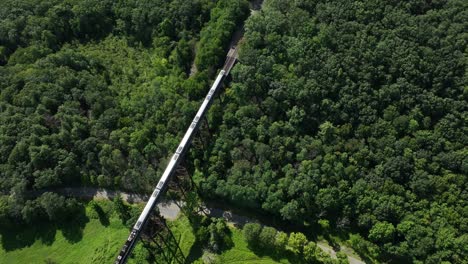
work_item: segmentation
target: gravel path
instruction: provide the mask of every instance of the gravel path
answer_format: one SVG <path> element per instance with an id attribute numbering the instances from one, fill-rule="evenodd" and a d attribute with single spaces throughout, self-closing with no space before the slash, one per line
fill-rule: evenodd
<path id="1" fill-rule="evenodd" d="M 55 189 L 52 191 L 66 196 L 83 198 L 88 199 L 107 199 L 112 200 L 116 195 L 120 194 L 123 200 L 132 203 L 137 203 L 146 202 L 149 197 L 148 195 L 144 195 L 135 193 L 131 193 L 105 189 L 101 188 L 89 187 L 76 187 L 72 188 L 63 188 Z"/>
<path id="2" fill-rule="evenodd" d="M 319 241 L 318 243 L 317 241 L 317 246 L 332 257 L 332 258 L 336 259 L 336 251 L 324 241 Z M 348 260 L 350 264 L 366 264 L 363 261 L 348 254 Z M 346 248 L 343 245 L 342 249 Z"/>
<path id="3" fill-rule="evenodd" d="M 116 195 L 120 195 L 125 202 L 132 203 L 146 203 L 150 196 L 135 193 L 131 193 L 105 189 L 101 188 L 87 187 L 76 187 L 74 188 L 64 188 L 54 189 L 53 191 L 62 195 L 70 197 L 76 197 L 88 199 L 103 199 L 112 200 Z M 163 201 L 157 205 L 162 216 L 169 220 L 175 220 L 180 213 L 180 209 L 174 201 Z"/>

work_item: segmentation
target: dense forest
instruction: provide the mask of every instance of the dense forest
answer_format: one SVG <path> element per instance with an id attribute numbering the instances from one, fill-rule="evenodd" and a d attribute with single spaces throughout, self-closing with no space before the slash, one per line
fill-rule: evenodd
<path id="1" fill-rule="evenodd" d="M 216 101 L 208 117 L 210 133 L 204 136 L 205 150 L 193 149 L 187 162 L 205 199 L 220 200 L 245 209 L 255 209 L 288 223 L 310 230 L 330 229 L 347 234 L 352 247 L 369 261 L 399 263 L 466 263 L 468 254 L 468 122 L 467 54 L 468 2 L 462 0 L 360 1 L 334 0 L 266 0 L 261 11 L 254 12 L 245 22 L 238 63 L 231 72 L 231 81 L 220 101 Z M 4 0 L 0 6 L 0 228 L 16 223 L 55 222 L 81 209 L 79 203 L 53 193 L 54 188 L 66 186 L 94 186 L 148 193 L 153 188 L 203 98 L 216 71 L 221 65 L 233 34 L 250 14 L 248 0 Z M 248 240 L 259 247 L 270 248 L 265 241 L 276 239 L 277 248 L 286 249 L 284 233 L 250 224 L 245 230 Z M 305 249 L 309 242 L 301 233 L 291 233 L 291 247 L 307 259 Z"/>
<path id="2" fill-rule="evenodd" d="M 466 263 L 468 254 L 468 180 L 468 130 L 466 56 L 467 46 L 468 6 L 466 1 L 349 1 L 345 0 L 323 1 L 296 1 L 266 0 L 261 11 L 248 19 L 240 52 L 240 62 L 232 71 L 233 85 L 227 90 L 221 125 L 214 145 L 206 157 L 209 163 L 206 167 L 202 187 L 205 193 L 243 207 L 259 209 L 300 225 L 317 226 L 319 221 L 328 220 L 333 229 L 356 233 L 350 240 L 354 248 L 370 259 L 380 261 L 434 263 Z"/>
<path id="3" fill-rule="evenodd" d="M 30 199 L 31 194 L 63 186 L 78 186 L 87 185 L 135 191 L 148 192 L 157 182 L 171 152 L 175 148 L 203 98 L 212 74 L 222 61 L 232 34 L 249 13 L 248 1 L 212 0 L 105 1 L 97 0 L 8 0 L 1 3 L 0 11 L 0 222 L 15 222 L 19 219 L 28 222 L 44 219 L 53 220 L 68 208 L 73 211 L 75 207 L 60 196 L 47 193 L 36 199 Z M 189 77 L 192 62 L 199 69 Z"/>

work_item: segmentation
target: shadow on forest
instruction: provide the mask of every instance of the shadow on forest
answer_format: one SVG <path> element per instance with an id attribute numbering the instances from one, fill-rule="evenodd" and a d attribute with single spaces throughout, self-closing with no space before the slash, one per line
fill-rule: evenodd
<path id="1" fill-rule="evenodd" d="M 56 223 L 45 220 L 36 221 L 30 224 L 15 222 L 0 225 L 0 232 L 2 248 L 7 252 L 31 246 L 37 241 L 41 241 L 41 243 L 48 246 L 52 245 L 55 241 L 57 230 L 61 230 L 64 237 L 68 242 L 73 243 L 81 241 L 83 236 L 83 230 L 89 220 L 85 213 L 84 207 L 80 207 L 74 215 L 70 216 L 66 219 L 63 219 L 61 223 Z"/>

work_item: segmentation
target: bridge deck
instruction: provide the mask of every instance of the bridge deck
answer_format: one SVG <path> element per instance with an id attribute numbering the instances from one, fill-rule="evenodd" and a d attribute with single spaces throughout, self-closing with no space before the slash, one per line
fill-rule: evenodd
<path id="1" fill-rule="evenodd" d="M 192 122 L 186 132 L 179 145 L 168 164 L 161 178 L 144 208 L 125 243 L 116 259 L 115 264 L 124 264 L 130 255 L 146 224 L 151 214 L 151 212 L 165 192 L 170 181 L 180 161 L 189 148 L 193 137 L 199 129 L 201 123 L 201 119 L 204 117 L 210 106 L 222 81 L 232 68 L 237 59 L 237 49 L 234 47 L 229 50 L 223 69 L 219 73 Z"/>
<path id="2" fill-rule="evenodd" d="M 227 55 L 227 58 L 224 65 L 222 69 L 225 71 L 225 76 L 227 76 L 234 65 L 238 57 L 238 52 L 237 47 L 232 47 L 229 51 Z"/>

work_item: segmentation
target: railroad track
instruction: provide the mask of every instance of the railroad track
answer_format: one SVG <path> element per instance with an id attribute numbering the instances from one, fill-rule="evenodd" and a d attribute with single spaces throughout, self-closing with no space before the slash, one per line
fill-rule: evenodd
<path id="1" fill-rule="evenodd" d="M 212 86 L 196 114 L 175 152 L 172 156 L 170 161 L 147 203 L 134 226 L 129 236 L 116 259 L 115 264 L 121 264 L 126 262 L 139 238 L 144 227 L 150 217 L 152 211 L 166 191 L 169 182 L 182 158 L 189 148 L 194 136 L 199 129 L 201 122 L 201 120 L 209 109 L 215 95 L 223 79 L 227 76 L 237 60 L 237 51 L 236 47 L 232 47 L 229 51 L 224 66 L 217 76 Z"/>

